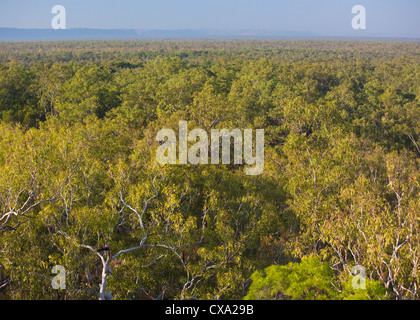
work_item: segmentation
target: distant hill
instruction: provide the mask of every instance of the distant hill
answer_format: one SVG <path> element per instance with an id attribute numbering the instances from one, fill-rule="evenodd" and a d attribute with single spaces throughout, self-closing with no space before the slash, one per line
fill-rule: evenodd
<path id="1" fill-rule="evenodd" d="M 80 28 L 60 30 L 48 29 L 30 29 L 8 28 L 0 28 L 0 41 L 48 41 L 71 40 L 300 40 L 304 39 L 311 40 L 368 40 L 391 41 L 412 41 L 419 42 L 420 38 L 395 38 L 379 36 L 371 36 L 351 37 L 345 36 L 337 37 L 320 35 L 312 32 L 304 31 L 259 30 L 196 30 L 192 29 L 174 30 L 147 30 L 125 29 L 96 29 Z"/>
<path id="2" fill-rule="evenodd" d="M 123 39 L 155 39 L 159 40 L 166 39 L 213 39 L 226 38 L 231 39 L 254 38 L 269 38 L 297 36 L 297 37 L 316 36 L 316 34 L 311 32 L 281 31 L 249 30 L 230 31 L 220 30 L 147 30 L 123 29 L 84 29 L 86 28 L 58 30 L 50 29 L 30 29 L 8 28 L 0 28 L 0 41 L 26 41 L 49 40 L 75 40 L 84 39 L 88 40 Z"/>
<path id="3" fill-rule="evenodd" d="M 105 39 L 109 38 L 112 39 L 124 37 L 135 37 L 139 34 L 134 30 L 122 29 L 112 29 L 108 30 L 100 29 L 62 29 L 58 30 L 50 29 L 29 29 L 7 28 L 0 28 L 0 40 L 4 41 L 23 40 L 60 40 L 87 39 Z"/>

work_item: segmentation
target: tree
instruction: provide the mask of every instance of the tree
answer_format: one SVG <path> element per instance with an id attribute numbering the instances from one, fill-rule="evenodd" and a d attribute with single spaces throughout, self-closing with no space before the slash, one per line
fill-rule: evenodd
<path id="1" fill-rule="evenodd" d="M 262 272 L 257 271 L 251 276 L 252 282 L 245 300 L 332 300 L 372 300 L 390 299 L 386 294 L 386 290 L 380 281 L 376 281 L 366 280 L 365 289 L 353 288 L 353 279 L 350 275 L 347 281 L 343 282 L 336 278 L 329 262 L 322 262 L 317 256 L 306 256 L 298 263 L 291 263 L 282 266 L 278 265 L 273 265 L 267 268 Z"/>
<path id="2" fill-rule="evenodd" d="M 304 257 L 300 263 L 290 263 L 284 266 L 274 265 L 267 268 L 262 272 L 255 272 L 251 278 L 253 282 L 245 299 L 254 300 L 313 300 L 338 299 L 338 293 L 333 286 L 333 272 L 328 263 L 323 263 L 316 257 Z"/>

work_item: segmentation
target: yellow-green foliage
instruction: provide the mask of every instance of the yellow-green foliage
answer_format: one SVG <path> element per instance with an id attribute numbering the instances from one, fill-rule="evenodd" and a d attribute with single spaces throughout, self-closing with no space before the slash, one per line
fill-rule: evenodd
<path id="1" fill-rule="evenodd" d="M 137 246 L 145 239 L 142 247 L 122 254 L 112 261 L 107 274 L 107 290 L 117 299 L 187 298 L 210 299 L 272 298 L 303 299 L 418 299 L 420 230 L 420 76 L 418 43 L 329 41 L 287 41 L 177 42 L 112 41 L 108 42 L 1 43 L 0 51 L 0 278 L 10 277 L 13 284 L 0 294 L 7 299 L 97 299 L 103 266 L 96 250 L 109 247 L 103 257 Z M 188 121 L 189 129 L 265 129 L 265 171 L 259 176 L 246 176 L 240 165 L 160 165 L 156 162 L 157 132 L 165 128 L 176 130 L 180 120 Z M 348 267 L 356 264 L 366 267 L 367 291 L 356 292 L 349 286 Z M 51 268 L 60 264 L 67 269 L 67 289 L 57 293 L 51 286 Z"/>

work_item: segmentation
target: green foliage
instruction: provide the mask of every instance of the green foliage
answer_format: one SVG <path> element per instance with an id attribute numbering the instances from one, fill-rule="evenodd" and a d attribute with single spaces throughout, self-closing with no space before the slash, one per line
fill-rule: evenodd
<path id="1" fill-rule="evenodd" d="M 337 299 L 338 295 L 332 286 L 333 278 L 333 271 L 328 263 L 323 263 L 316 257 L 304 257 L 300 263 L 290 263 L 284 266 L 274 265 L 267 268 L 262 272 L 257 271 L 251 277 L 252 282 L 248 293 L 245 297 L 246 300 L 314 300 Z"/>
<path id="2" fill-rule="evenodd" d="M 368 279 L 365 280 L 365 288 L 354 289 L 352 284 L 353 282 L 353 278 L 351 278 L 347 282 L 342 283 L 342 292 L 340 295 L 340 299 L 347 300 L 388 300 L 392 297 L 387 291 L 383 284 L 379 281 L 372 280 Z"/>
<path id="3" fill-rule="evenodd" d="M 252 283 L 247 294 L 244 299 L 247 300 L 321 300 L 332 299 L 337 300 L 341 299 L 346 300 L 380 300 L 389 299 L 390 296 L 381 282 L 365 279 L 364 288 L 353 288 L 353 277 L 348 277 L 348 281 L 342 282 L 336 278 L 329 262 L 322 262 L 317 256 L 306 256 L 298 263 L 291 263 L 282 266 L 278 265 L 273 265 L 266 268 L 263 272 L 257 271 L 253 273 L 251 277 Z"/>
<path id="4" fill-rule="evenodd" d="M 7 299 L 97 299 L 105 274 L 106 288 L 116 299 L 236 299 L 245 297 L 255 299 L 418 299 L 420 228 L 420 76 L 418 43 L 329 41 L 265 41 L 201 42 L 94 41 L 50 43 L 3 43 L 0 49 L 0 278 L 10 277 L 13 284 L 0 294 Z M 265 129 L 265 168 L 260 176 L 245 176 L 240 165 L 187 165 L 161 166 L 156 162 L 157 132 L 164 128 L 176 129 L 180 120 L 188 120 L 189 129 Z M 348 269 L 355 264 L 363 265 L 367 271 L 366 290 L 353 290 Z M 56 291 L 51 288 L 51 268 L 59 263 L 67 269 L 67 290 Z M 96 250 L 107 246 L 110 250 L 98 254 Z M 250 277 L 253 283 L 247 292 Z"/>

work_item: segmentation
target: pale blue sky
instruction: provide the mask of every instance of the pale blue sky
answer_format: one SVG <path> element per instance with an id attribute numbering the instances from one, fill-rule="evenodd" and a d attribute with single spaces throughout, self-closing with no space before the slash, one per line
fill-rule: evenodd
<path id="1" fill-rule="evenodd" d="M 150 29 L 213 29 L 234 30 L 249 29 L 264 30 L 309 31 L 324 35 L 352 36 L 369 35 L 381 36 L 420 37 L 420 0 L 414 0 L 146 0 L 0 0 L 0 27 L 29 28 L 51 28 L 51 8 L 57 4 L 65 6 L 67 13 L 67 28 L 91 28 L 110 29 L 117 28 Z M 352 7 L 357 4 L 364 5 L 367 12 L 367 30 L 352 30 L 351 21 L 353 16 L 351 12 Z"/>

